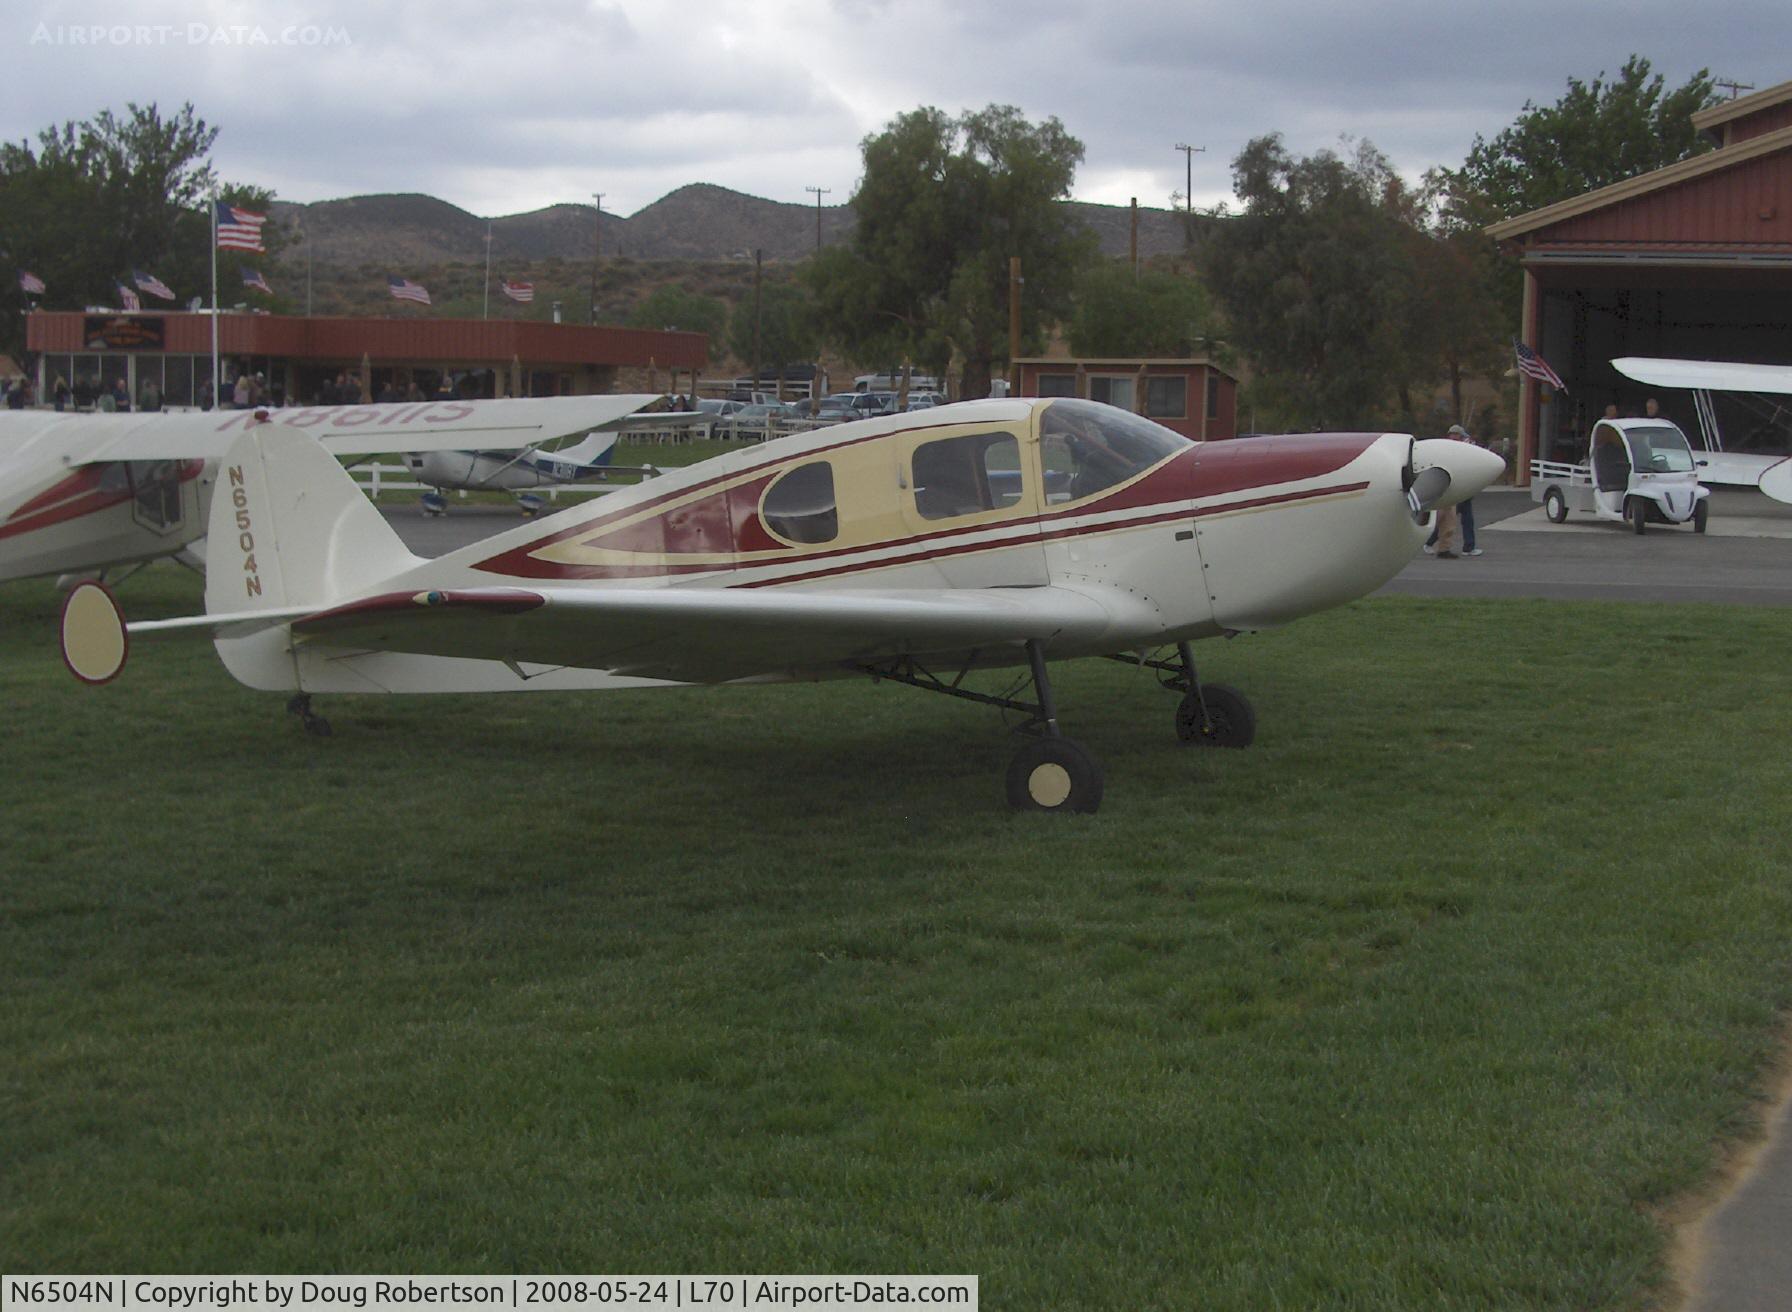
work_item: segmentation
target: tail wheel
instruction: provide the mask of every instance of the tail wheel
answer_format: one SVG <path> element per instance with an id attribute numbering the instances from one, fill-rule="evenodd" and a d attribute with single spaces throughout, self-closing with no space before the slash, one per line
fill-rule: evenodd
<path id="1" fill-rule="evenodd" d="M 1057 813 L 1094 813 L 1099 807 L 1103 790 L 1103 775 L 1100 766 L 1079 744 L 1059 736 L 1030 740 L 1014 754 L 1007 773 L 1007 796 L 1012 809 Z"/>
<path id="2" fill-rule="evenodd" d="M 1256 718 L 1252 704 L 1239 690 L 1224 684 L 1203 684 L 1198 698 L 1194 691 L 1185 695 L 1176 712 L 1176 731 L 1183 741 L 1196 745 L 1242 749 L 1254 742 Z M 1203 704 L 1207 713 L 1203 719 Z"/>

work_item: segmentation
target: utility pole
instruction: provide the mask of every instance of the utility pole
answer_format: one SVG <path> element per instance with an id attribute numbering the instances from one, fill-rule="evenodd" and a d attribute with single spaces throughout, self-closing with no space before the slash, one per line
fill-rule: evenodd
<path id="1" fill-rule="evenodd" d="M 1177 143 L 1174 148 L 1184 153 L 1186 166 L 1185 201 L 1185 222 L 1192 222 L 1192 153 L 1205 153 L 1206 148 Z"/>
<path id="2" fill-rule="evenodd" d="M 820 250 L 822 243 L 822 196 L 830 193 L 832 189 L 813 187 L 805 187 L 806 191 L 816 195 L 816 249 Z"/>
<path id="3" fill-rule="evenodd" d="M 1712 82 L 1715 87 L 1729 90 L 1729 99 L 1735 100 L 1742 91 L 1751 91 L 1755 89 L 1754 84 L 1745 84 L 1732 80 L 1719 79 Z"/>
<path id="4" fill-rule="evenodd" d="M 760 385 L 761 363 L 761 272 L 762 250 L 757 248 L 754 252 L 755 269 L 753 291 L 753 377 L 750 389 L 756 400 Z"/>
<path id="5" fill-rule="evenodd" d="M 1131 267 L 1136 280 L 1139 275 L 1139 258 L 1138 245 L 1139 223 L 1138 201 L 1136 196 L 1131 198 L 1130 213 L 1130 250 L 1129 255 Z"/>
<path id="6" fill-rule="evenodd" d="M 594 326 L 597 303 L 598 264 L 601 258 L 601 203 L 604 193 L 592 193 L 594 202 L 594 254 L 591 277 L 588 323 Z"/>
<path id="7" fill-rule="evenodd" d="M 482 319 L 489 319 L 489 286 L 491 262 L 492 232 L 492 222 L 488 219 L 487 231 L 484 237 L 485 251 L 485 272 L 482 315 Z"/>
<path id="8" fill-rule="evenodd" d="M 1023 283 L 1020 257 L 1010 257 L 1009 266 L 1009 396 L 1020 395 L 1018 360 L 1021 348 L 1021 291 Z"/>

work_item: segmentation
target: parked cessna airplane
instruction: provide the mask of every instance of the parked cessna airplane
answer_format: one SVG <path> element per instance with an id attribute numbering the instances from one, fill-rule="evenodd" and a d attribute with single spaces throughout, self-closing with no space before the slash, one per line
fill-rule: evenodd
<path id="1" fill-rule="evenodd" d="M 98 415 L 37 411 L 0 413 L 0 580 L 95 571 L 176 555 L 197 547 L 205 532 L 218 460 L 246 427 L 299 431 L 336 456 L 463 449 L 472 442 L 485 449 L 529 448 L 570 434 L 618 428 L 661 398 L 649 394 L 567 398 L 437 402 L 178 414 Z"/>
<path id="2" fill-rule="evenodd" d="M 410 453 L 406 458 L 416 480 L 437 490 L 423 495 L 422 504 L 426 514 L 445 514 L 448 504 L 440 492 L 453 490 L 514 492 L 524 515 L 534 516 L 545 506 L 536 489 L 609 481 L 615 475 L 653 476 L 660 472 L 651 466 L 620 466 L 611 464 L 618 435 L 616 431 L 593 432 L 576 445 L 553 450 L 531 446 L 519 450 L 446 450 Z"/>
<path id="3" fill-rule="evenodd" d="M 870 677 L 1016 710 L 1030 735 L 1007 771 L 1009 802 L 1020 809 L 1094 811 L 1102 794 L 1102 771 L 1083 749 L 1060 734 L 1048 661 L 1110 654 L 1155 670 L 1180 697 L 1174 724 L 1184 741 L 1242 748 L 1254 735 L 1255 713 L 1239 691 L 1198 681 L 1191 640 L 1279 624 L 1363 596 L 1400 571 L 1425 539 L 1430 508 L 1472 496 L 1503 470 L 1501 459 L 1471 444 L 1393 434 L 1306 434 L 1198 444 L 1119 408 L 1073 399 L 1008 399 L 965 403 L 795 435 L 680 470 L 428 561 L 411 555 L 329 454 L 303 433 L 272 423 L 244 430 L 224 458 L 210 516 L 213 540 L 204 616 L 126 624 L 110 592 L 95 583 L 73 589 L 64 605 L 63 656 L 78 678 L 103 683 L 121 671 L 131 640 L 178 633 L 211 635 L 227 669 L 248 687 L 297 693 L 288 705 L 315 732 L 329 731 L 310 706 L 313 693 L 557 690 Z M 1034 698 L 976 692 L 962 684 L 970 670 L 1016 666 L 1029 673 Z"/>
<path id="4" fill-rule="evenodd" d="M 1626 357 L 1611 360 L 1613 367 L 1626 376 L 1655 388 L 1692 390 L 1704 450 L 1696 452 L 1700 483 L 1755 488 L 1777 501 L 1792 502 L 1792 451 L 1787 443 L 1792 435 L 1792 404 L 1778 398 L 1792 396 L 1792 366 L 1658 358 Z M 1735 441 L 1725 437 L 1712 394 L 1736 394 L 1754 400 L 1756 429 Z M 1758 449 L 1740 449 L 1753 444 Z"/>

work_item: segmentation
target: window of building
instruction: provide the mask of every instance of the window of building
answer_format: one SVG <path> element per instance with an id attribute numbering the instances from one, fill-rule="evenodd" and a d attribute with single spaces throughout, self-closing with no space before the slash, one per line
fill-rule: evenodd
<path id="1" fill-rule="evenodd" d="M 838 516 L 834 481 L 831 464 L 825 460 L 797 466 L 781 477 L 767 490 L 761 505 L 761 515 L 770 531 L 790 542 L 804 544 L 826 543 L 838 537 Z"/>
<path id="2" fill-rule="evenodd" d="M 1130 376 L 1091 376 L 1089 383 L 1089 399 L 1130 411 L 1135 408 L 1135 379 Z"/>
<path id="3" fill-rule="evenodd" d="M 913 491 L 917 513 L 924 519 L 936 520 L 980 513 L 1013 505 L 1022 497 L 1022 478 L 1018 440 L 1012 433 L 994 432 L 931 441 L 916 447 L 912 456 Z"/>
<path id="4" fill-rule="evenodd" d="M 1146 380 L 1146 402 L 1145 413 L 1148 417 L 1180 419 L 1187 417 L 1187 379 L 1183 377 L 1151 377 Z"/>
<path id="5" fill-rule="evenodd" d="M 1037 378 L 1037 395 L 1041 397 L 1074 397 L 1076 393 L 1076 379 L 1074 374 L 1040 374 Z"/>
<path id="6" fill-rule="evenodd" d="M 1041 422 L 1041 447 L 1047 503 L 1077 501 L 1125 481 L 1189 447 L 1190 440 L 1146 418 L 1110 407 L 1074 399 L 1054 401 L 1044 412 Z"/>

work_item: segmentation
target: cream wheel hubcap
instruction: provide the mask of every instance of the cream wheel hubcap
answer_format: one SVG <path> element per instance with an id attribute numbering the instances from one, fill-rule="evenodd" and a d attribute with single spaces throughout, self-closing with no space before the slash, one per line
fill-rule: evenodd
<path id="1" fill-rule="evenodd" d="M 1072 783 L 1070 774 L 1061 764 L 1047 762 L 1034 767 L 1028 777 L 1028 792 L 1033 802 L 1040 806 L 1050 808 L 1062 805 L 1071 793 Z"/>

